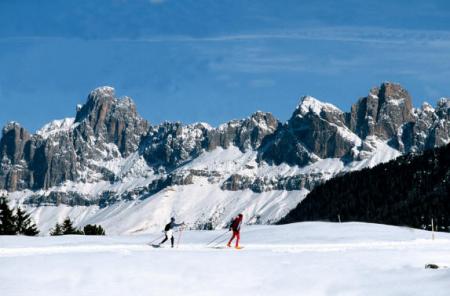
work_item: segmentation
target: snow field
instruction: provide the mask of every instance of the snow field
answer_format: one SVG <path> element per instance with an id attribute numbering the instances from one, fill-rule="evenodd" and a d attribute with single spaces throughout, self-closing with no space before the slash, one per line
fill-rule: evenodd
<path id="1" fill-rule="evenodd" d="M 162 233 L 134 236 L 91 237 L 79 236 L 49 237 L 0 237 L 0 283 L 2 295 L 207 295 L 448 295 L 450 270 L 445 268 L 436 270 L 424 269 L 425 264 L 434 263 L 443 266 L 450 266 L 450 234 L 437 233 L 436 240 L 431 241 L 431 233 L 407 228 L 361 223 L 331 223 L 310 222 L 278 226 L 252 226 L 243 228 L 241 243 L 246 247 L 242 250 L 206 248 L 205 244 L 226 231 L 183 231 L 180 248 L 171 249 L 168 244 L 164 248 L 154 249 L 146 244 Z M 229 238 L 229 232 L 224 237 Z"/>

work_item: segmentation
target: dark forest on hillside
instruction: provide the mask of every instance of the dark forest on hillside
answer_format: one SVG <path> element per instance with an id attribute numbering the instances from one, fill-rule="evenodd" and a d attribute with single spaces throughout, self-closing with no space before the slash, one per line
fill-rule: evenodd
<path id="1" fill-rule="evenodd" d="M 439 231 L 450 231 L 450 145 L 429 150 L 418 156 L 408 155 L 370 169 L 365 169 L 336 177 L 313 189 L 303 201 L 284 218 L 278 223 L 282 224 L 303 221 L 337 221 L 341 218 L 341 222 L 358 221 L 396 225 L 427 229 L 431 229 L 432 217 Z"/>

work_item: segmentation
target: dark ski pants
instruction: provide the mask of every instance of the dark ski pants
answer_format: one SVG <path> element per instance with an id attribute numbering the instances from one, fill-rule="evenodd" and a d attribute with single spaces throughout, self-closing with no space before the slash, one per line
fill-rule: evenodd
<path id="1" fill-rule="evenodd" d="M 174 236 L 172 235 L 170 239 L 171 241 L 171 245 L 173 249 L 174 246 Z M 168 240 L 168 237 L 166 233 L 164 240 L 163 238 L 163 241 L 159 244 L 162 244 Z"/>
<path id="2" fill-rule="evenodd" d="M 240 246 L 239 245 L 240 236 L 240 232 L 238 231 L 233 230 L 233 234 L 227 245 L 230 246 L 234 238 L 236 238 L 236 247 Z"/>

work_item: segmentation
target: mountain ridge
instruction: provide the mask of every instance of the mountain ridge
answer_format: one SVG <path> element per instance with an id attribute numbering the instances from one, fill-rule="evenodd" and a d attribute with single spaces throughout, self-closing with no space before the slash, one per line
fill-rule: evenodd
<path id="1" fill-rule="evenodd" d="M 178 122 L 166 122 L 153 126 L 140 116 L 131 97 L 117 98 L 112 87 L 100 87 L 90 93 L 85 104 L 77 107 L 75 118 L 50 122 L 33 135 L 16 123 L 5 125 L 0 143 L 0 189 L 7 190 L 16 203 L 25 205 L 32 211 L 44 207 L 70 207 L 63 210 L 70 213 L 77 207 L 85 207 L 86 211 L 105 210 L 109 207 L 132 203 L 137 207 L 151 199 L 163 198 L 165 192 L 170 189 L 181 195 L 184 190 L 195 188 L 196 195 L 208 195 L 209 190 L 217 195 L 217 200 L 204 209 L 195 212 L 191 227 L 203 227 L 207 224 L 218 228 L 236 211 L 247 212 L 247 223 L 271 223 L 281 218 L 317 185 L 340 173 L 372 166 L 409 152 L 414 153 L 450 142 L 450 105 L 448 99 L 441 99 L 434 108 L 425 103 L 419 110 L 412 107 L 410 94 L 398 84 L 385 82 L 355 103 L 349 112 L 344 112 L 331 104 L 322 102 L 310 96 L 303 96 L 289 120 L 282 123 L 270 113 L 258 111 L 244 119 L 230 121 L 214 128 L 204 123 L 185 125 Z M 88 216 L 97 221 L 102 221 L 95 213 L 87 214 L 73 214 L 78 223 L 86 223 Z M 250 197 L 244 202 L 239 201 L 238 195 L 245 195 L 247 190 Z M 181 204 L 196 203 L 201 201 L 181 200 Z M 265 202 L 257 200 L 263 194 Z M 234 202 L 225 201 L 227 195 Z"/>

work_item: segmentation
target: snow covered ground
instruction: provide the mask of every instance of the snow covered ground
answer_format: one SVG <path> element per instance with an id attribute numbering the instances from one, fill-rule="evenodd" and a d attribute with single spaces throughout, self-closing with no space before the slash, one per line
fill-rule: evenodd
<path id="1" fill-rule="evenodd" d="M 423 268 L 428 263 L 435 263 L 441 266 L 450 266 L 450 234 L 437 233 L 435 240 L 431 240 L 431 233 L 407 228 L 361 223 L 332 223 L 310 222 L 278 226 L 251 226 L 243 228 L 242 239 L 243 250 L 206 248 L 205 244 L 225 231 L 187 231 L 182 233 L 181 242 L 178 248 L 172 249 L 168 247 L 155 249 L 146 244 L 161 233 L 135 236 L 86 237 L 82 236 L 48 237 L 0 237 L 0 291 L 3 296 L 20 295 L 195 295 L 448 295 L 450 288 L 450 269 L 445 268 L 434 270 Z"/>
<path id="2" fill-rule="evenodd" d="M 70 206 L 63 204 L 56 205 L 52 204 L 27 205 L 26 200 L 35 194 L 45 196 L 53 192 L 76 192 L 90 199 L 99 198 L 103 192 L 113 192 L 121 194 L 143 187 L 159 178 L 137 152 L 124 159 L 114 159 L 100 165 L 124 178 L 116 182 L 102 181 L 90 183 L 68 181 L 60 185 L 44 190 L 33 191 L 27 190 L 8 193 L 11 207 L 20 206 L 31 214 L 41 233 L 48 234 L 56 223 L 60 223 L 67 217 L 74 221 L 74 225 L 81 228 L 88 224 L 101 224 L 108 234 L 124 235 L 148 233 L 162 228 L 167 217 L 174 216 L 179 220 L 185 221 L 191 229 L 200 229 L 207 223 L 211 223 L 215 227 L 222 227 L 228 223 L 232 217 L 238 213 L 243 213 L 245 224 L 272 224 L 285 216 L 303 200 L 310 191 L 304 187 L 300 190 L 271 190 L 260 193 L 254 192 L 249 189 L 236 191 L 222 190 L 221 187 L 224 181 L 234 174 L 252 178 L 274 179 L 302 174 L 302 179 L 308 178 L 320 180 L 327 180 L 339 173 L 367 168 L 398 157 L 400 153 L 383 142 L 372 139 L 373 152 L 365 159 L 344 164 L 343 160 L 336 158 L 320 159 L 314 163 L 305 167 L 291 166 L 284 164 L 276 166 L 262 162 L 257 164 L 257 152 L 253 151 L 243 152 L 233 145 L 227 149 L 218 148 L 210 152 L 206 152 L 175 170 L 181 174 L 189 174 L 189 170 L 199 170 L 214 176 L 214 172 L 220 172 L 218 177 L 194 176 L 193 184 L 170 186 L 141 201 L 139 194 L 133 193 L 133 200 L 120 200 L 105 207 L 96 205 L 86 206 Z"/>

